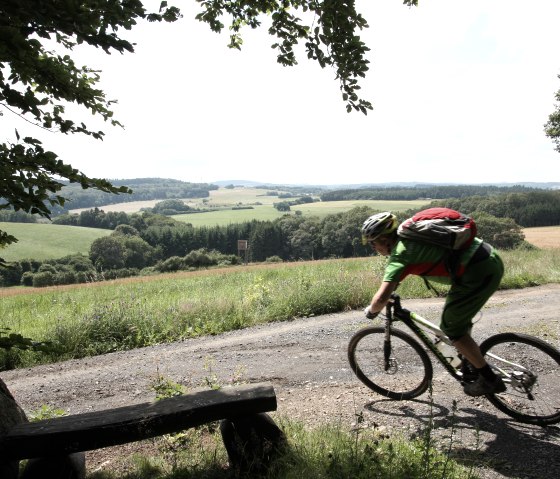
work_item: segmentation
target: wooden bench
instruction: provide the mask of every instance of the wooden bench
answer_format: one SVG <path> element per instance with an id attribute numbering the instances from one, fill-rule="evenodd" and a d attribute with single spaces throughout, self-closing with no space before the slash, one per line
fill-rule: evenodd
<path id="1" fill-rule="evenodd" d="M 0 438 L 0 457 L 2 462 L 53 455 L 59 455 L 92 450 L 141 440 L 180 431 L 214 421 L 252 415 L 276 410 L 277 404 L 273 387 L 268 382 L 213 390 L 198 391 L 183 395 L 152 402 L 99 411 L 67 416 L 18 425 L 14 427 L 4 436 Z"/>

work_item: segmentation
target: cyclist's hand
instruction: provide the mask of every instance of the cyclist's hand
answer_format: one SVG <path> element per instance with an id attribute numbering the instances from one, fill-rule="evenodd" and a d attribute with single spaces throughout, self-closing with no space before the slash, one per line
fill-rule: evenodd
<path id="1" fill-rule="evenodd" d="M 370 311 L 370 306 L 368 306 L 364 309 L 364 313 L 367 319 L 374 319 L 380 313 L 376 312 L 376 313 Z"/>

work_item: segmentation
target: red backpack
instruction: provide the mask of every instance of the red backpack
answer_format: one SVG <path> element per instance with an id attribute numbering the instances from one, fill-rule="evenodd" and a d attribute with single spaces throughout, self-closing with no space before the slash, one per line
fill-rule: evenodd
<path id="1" fill-rule="evenodd" d="M 398 236 L 407 239 L 435 244 L 450 250 L 463 250 L 468 248 L 472 243 L 477 233 L 477 228 L 473 219 L 453 209 L 436 207 L 424 210 L 419 212 L 399 225 L 397 232 Z"/>

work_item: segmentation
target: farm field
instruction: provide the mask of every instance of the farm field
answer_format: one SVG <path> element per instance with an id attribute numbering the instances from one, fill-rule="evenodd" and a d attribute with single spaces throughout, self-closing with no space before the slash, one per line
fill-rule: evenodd
<path id="1" fill-rule="evenodd" d="M 224 188 L 210 191 L 210 197 L 196 199 L 190 198 L 182 199 L 186 204 L 194 208 L 223 207 L 230 207 L 238 205 L 254 205 L 258 203 L 272 206 L 273 203 L 280 201 L 277 196 L 272 196 L 266 195 L 267 189 L 251 188 L 236 188 L 232 189 Z M 99 207 L 106 212 L 119 212 L 123 211 L 130 214 L 141 211 L 144 208 L 151 208 L 162 199 L 152 200 L 118 203 Z M 70 213 L 77 213 L 91 208 L 83 208 L 81 209 L 70 210 Z"/>
<path id="2" fill-rule="evenodd" d="M 258 205 L 250 209 L 237 210 L 225 209 L 202 213 L 178 215 L 174 216 L 176 220 L 191 223 L 194 227 L 211 226 L 219 226 L 253 220 L 273 220 L 287 214 L 284 212 L 279 212 L 271 205 Z M 291 208 L 291 215 L 298 211 L 305 216 L 316 216 L 321 218 L 331 214 L 341 213 L 360 206 L 367 206 L 379 210 L 401 211 L 413 208 L 420 208 L 426 205 L 426 201 L 387 201 L 358 200 L 354 201 L 319 202 L 298 205 Z M 279 200 L 274 197 L 276 202 L 284 200 Z"/>
<path id="3" fill-rule="evenodd" d="M 63 257 L 72 254 L 79 253 L 88 254 L 91 243 L 98 238 L 109 235 L 111 231 L 107 230 L 60 225 L 46 224 L 12 223 L 0 222 L 0 229 L 18 238 L 18 242 L 7 247 L 0 251 L 0 256 L 7 261 L 17 261 L 23 259 L 33 259 L 42 260 Z"/>
<path id="4" fill-rule="evenodd" d="M 527 228 L 523 229 L 526 241 L 538 247 L 547 249 L 552 248 L 560 248 L 560 226 L 551 226 L 547 227 L 541 227 Z"/>
<path id="5" fill-rule="evenodd" d="M 276 196 L 267 195 L 268 189 L 252 188 L 244 188 L 238 187 L 233 189 L 223 188 L 210 191 L 210 197 L 196 199 L 190 198 L 182 199 L 185 203 L 192 207 L 221 207 L 267 205 L 272 205 L 277 202 L 294 200 L 299 197 L 297 195 L 290 198 L 279 198 Z M 391 204 L 397 210 L 407 209 L 412 205 L 411 207 L 422 206 L 429 202 L 425 200 L 405 201 L 387 201 L 365 200 L 358 200 L 354 201 L 347 201 L 316 203 L 313 205 L 331 205 L 338 209 L 346 210 L 354 206 L 383 204 Z M 143 208 L 152 207 L 162 199 L 119 203 L 99 207 L 105 211 L 124 211 L 128 213 L 137 212 Z M 70 210 L 71 213 L 79 213 L 85 209 Z M 335 204 L 341 204 L 337 208 Z"/>
<path id="6" fill-rule="evenodd" d="M 211 226 L 218 226 L 254 220 L 266 221 L 275 219 L 286 214 L 278 211 L 273 207 L 274 203 L 293 200 L 297 198 L 281 198 L 265 194 L 271 190 L 255 188 L 239 188 L 221 188 L 210 192 L 210 197 L 205 199 L 182 199 L 189 207 L 202 209 L 217 208 L 214 211 L 173 216 L 177 220 L 189 223 L 196 227 Z M 402 201 L 356 200 L 354 201 L 319 202 L 294 206 L 291 208 L 292 214 L 296 211 L 300 211 L 304 216 L 314 216 L 323 217 L 327 215 L 346 211 L 359 206 L 366 206 L 380 210 L 402 211 L 414 208 L 422 208 L 428 203 L 426 200 Z M 142 208 L 152 207 L 161 200 L 151 200 L 108 205 L 99 208 L 105 211 L 119 212 L 123 211 L 129 214 L 141 211 Z M 236 206 L 251 206 L 251 209 L 231 210 Z M 71 210 L 71 213 L 78 213 L 83 210 Z"/>

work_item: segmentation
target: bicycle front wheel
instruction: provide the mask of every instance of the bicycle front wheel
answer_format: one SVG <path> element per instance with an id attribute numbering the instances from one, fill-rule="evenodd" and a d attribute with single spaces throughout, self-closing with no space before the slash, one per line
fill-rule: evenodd
<path id="1" fill-rule="evenodd" d="M 503 393 L 487 396 L 488 400 L 497 408 L 514 419 L 524 423 L 540 425 L 548 425 L 560 422 L 560 352 L 548 343 L 532 336 L 516 333 L 505 333 L 491 336 L 479 346 L 488 363 L 500 371 L 508 389 Z"/>
<path id="2" fill-rule="evenodd" d="M 358 331 L 351 339 L 348 346 L 348 357 L 352 370 L 361 381 L 370 389 L 386 397 L 398 400 L 411 399 L 420 395 L 426 391 L 433 376 L 432 364 L 427 354 L 420 344 L 408 334 L 396 329 L 391 331 L 391 341 L 389 358 L 387 362 L 384 355 L 385 329 L 381 327 L 368 327 Z"/>

